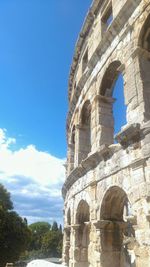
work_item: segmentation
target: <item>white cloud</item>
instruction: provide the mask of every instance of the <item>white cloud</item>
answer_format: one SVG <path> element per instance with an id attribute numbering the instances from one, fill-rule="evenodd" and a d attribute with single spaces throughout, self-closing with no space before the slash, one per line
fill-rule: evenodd
<path id="1" fill-rule="evenodd" d="M 35 181 L 42 185 L 56 184 L 64 180 L 65 173 L 63 163 L 64 165 L 64 159 L 59 159 L 53 156 L 46 152 L 38 151 L 34 145 L 28 145 L 26 148 L 15 151 L 11 151 L 10 145 L 15 142 L 15 138 L 6 138 L 6 130 L 0 129 L 0 172 L 4 173 L 7 177 L 18 175 L 32 178 Z"/>
<path id="2" fill-rule="evenodd" d="M 20 214 L 25 217 L 31 222 L 35 221 L 39 218 L 45 220 L 50 220 L 55 217 L 56 220 L 61 221 L 61 211 L 62 207 L 61 188 L 62 184 L 65 178 L 65 169 L 63 165 L 66 159 L 60 159 L 53 156 L 46 152 L 41 151 L 37 150 L 34 145 L 29 145 L 25 148 L 21 148 L 18 150 L 11 149 L 11 145 L 16 143 L 16 139 L 8 137 L 6 129 L 0 129 L 0 182 L 2 182 L 11 193 L 14 203 L 15 207 Z"/>

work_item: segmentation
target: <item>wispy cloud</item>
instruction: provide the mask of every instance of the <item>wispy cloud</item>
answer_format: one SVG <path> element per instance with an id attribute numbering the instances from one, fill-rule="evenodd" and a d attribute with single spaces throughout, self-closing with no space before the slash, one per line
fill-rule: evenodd
<path id="1" fill-rule="evenodd" d="M 30 223 L 39 220 L 45 220 L 51 221 L 56 220 L 61 223 L 62 219 L 62 206 L 63 208 L 61 193 L 61 189 L 65 176 L 65 170 L 63 165 L 66 159 L 60 159 L 53 156 L 46 152 L 41 151 L 37 150 L 34 145 L 30 145 L 25 148 L 21 148 L 18 150 L 11 149 L 11 145 L 16 143 L 18 141 L 14 138 L 8 137 L 6 129 L 0 129 L 0 182 L 4 184 L 11 193 L 15 208 L 21 216 L 26 217 Z"/>

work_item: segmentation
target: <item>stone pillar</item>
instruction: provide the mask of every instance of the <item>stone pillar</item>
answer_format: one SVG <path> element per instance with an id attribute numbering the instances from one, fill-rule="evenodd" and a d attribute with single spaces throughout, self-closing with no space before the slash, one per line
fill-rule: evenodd
<path id="1" fill-rule="evenodd" d="M 104 144 L 109 145 L 114 143 L 114 127 L 113 108 L 113 104 L 115 100 L 113 98 L 104 96 L 99 96 L 99 102 L 98 115 L 99 115 L 98 119 L 99 131 L 98 130 L 97 135 L 99 138 L 98 142 L 99 142 L 98 146 L 100 146 Z"/>
<path id="2" fill-rule="evenodd" d="M 76 125 L 76 143 L 75 158 L 75 167 L 77 167 L 81 161 L 81 149 L 80 145 L 81 139 L 81 132 L 82 126 L 80 125 Z"/>
<path id="3" fill-rule="evenodd" d="M 93 223 L 95 227 L 96 231 L 95 247 L 95 267 L 100 267 L 101 265 L 100 259 L 101 255 L 101 233 L 99 221 L 97 222 L 95 222 Z"/>
<path id="4" fill-rule="evenodd" d="M 131 124 L 135 122 L 139 123 L 144 122 L 150 119 L 150 95 L 149 91 L 150 83 L 150 74 L 149 76 L 150 70 L 149 72 L 150 66 L 150 61 L 147 59 L 150 58 L 150 53 L 141 48 L 137 48 L 131 55 L 129 59 L 127 60 L 125 74 L 125 100 L 127 107 L 127 120 L 128 124 Z"/>
<path id="5" fill-rule="evenodd" d="M 80 225 L 78 224 L 74 224 L 76 225 L 72 225 L 72 250 L 73 256 L 72 254 L 70 265 L 69 267 L 79 267 L 80 257 L 80 250 L 78 237 L 79 233 L 79 229 Z"/>
<path id="6" fill-rule="evenodd" d="M 92 153 L 93 153 L 98 150 L 97 149 L 99 145 L 99 135 L 98 137 L 99 129 L 99 95 L 96 95 L 96 96 L 93 101 L 91 105 L 91 138 L 92 142 L 91 145 L 91 149 Z"/>
<path id="7" fill-rule="evenodd" d="M 81 126 L 80 125 L 76 125 L 75 128 L 75 133 L 76 131 L 75 138 L 75 144 L 74 159 L 74 167 L 75 169 L 78 165 L 80 152 L 79 142 L 80 138 L 80 130 Z"/>
<path id="8" fill-rule="evenodd" d="M 96 265 L 98 267 L 110 267 L 110 263 L 111 263 L 111 267 L 119 267 L 123 266 L 121 263 L 123 243 L 123 236 L 124 230 L 127 226 L 125 222 L 120 222 L 114 221 L 116 222 L 106 220 L 102 220 L 95 223 L 96 228 L 97 238 L 95 248 L 97 252 L 97 256 Z M 123 265 L 126 266 L 126 267 L 129 265 Z"/>
<path id="9" fill-rule="evenodd" d="M 138 213 L 137 220 L 137 225 L 134 227 L 135 231 L 136 242 L 134 245 L 134 249 L 136 257 L 136 261 L 137 267 L 150 267 L 150 212 L 149 215 L 146 211 L 146 201 L 147 200 L 143 201 L 143 207 L 139 208 L 140 209 L 136 212 Z M 142 217 L 142 219 L 139 218 Z"/>
<path id="10" fill-rule="evenodd" d="M 73 144 L 68 144 L 68 153 L 67 168 L 67 175 L 68 177 L 70 173 L 74 168 L 74 164 L 75 150 L 75 145 Z"/>
<path id="11" fill-rule="evenodd" d="M 75 167 L 77 167 L 81 162 L 83 160 L 87 157 L 91 150 L 91 141 L 90 143 L 91 137 L 91 132 L 89 126 L 83 125 L 85 126 L 79 125 L 77 125 L 76 128 L 76 136 L 77 134 L 76 143 L 77 148 L 75 154 L 76 155 L 75 162 Z"/>
<path id="12" fill-rule="evenodd" d="M 63 263 L 64 265 L 69 267 L 70 253 L 70 242 L 71 228 L 72 227 L 68 226 L 64 228 L 64 232 L 63 243 Z"/>
<path id="13" fill-rule="evenodd" d="M 90 222 L 84 222 L 84 224 L 77 224 L 72 226 L 73 232 L 73 237 L 72 241 L 73 245 L 73 256 L 70 263 L 69 267 L 88 267 L 90 259 L 89 258 L 89 245 L 90 239 L 89 241 L 90 235 Z"/>

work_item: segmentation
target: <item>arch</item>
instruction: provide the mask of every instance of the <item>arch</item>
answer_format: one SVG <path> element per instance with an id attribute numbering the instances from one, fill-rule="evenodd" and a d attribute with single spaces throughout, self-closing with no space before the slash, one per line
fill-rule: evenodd
<path id="1" fill-rule="evenodd" d="M 116 61 L 111 62 L 106 69 L 101 82 L 99 92 L 100 97 L 99 106 L 99 123 L 101 127 L 100 140 L 100 144 L 105 144 L 109 145 L 114 143 L 114 134 L 116 134 L 120 131 L 121 131 L 122 126 L 126 124 L 127 123 L 126 118 L 126 108 L 124 98 L 124 80 L 123 75 L 120 69 L 121 69 L 122 65 L 120 61 L 116 59 Z"/>
<path id="2" fill-rule="evenodd" d="M 89 207 L 90 207 L 92 203 L 90 202 L 92 201 L 90 196 L 89 193 L 89 191 L 88 193 L 85 189 L 81 194 L 79 194 L 77 198 L 75 200 L 74 205 L 74 209 L 77 214 L 78 207 L 79 207 L 81 202 L 83 201 L 87 203 Z M 76 218 L 74 218 L 74 222 L 76 223 Z"/>
<path id="3" fill-rule="evenodd" d="M 108 97 L 112 97 L 113 93 L 113 88 L 117 78 L 120 73 L 119 66 L 120 68 L 122 64 L 120 64 L 122 63 L 118 60 L 111 62 L 107 69 L 106 70 L 104 76 L 103 76 L 101 84 L 99 94 L 100 92 L 100 95 Z"/>
<path id="4" fill-rule="evenodd" d="M 105 195 L 102 202 L 100 216 L 101 220 L 106 220 L 119 221 L 123 221 L 123 217 L 124 207 L 126 207 L 128 202 L 128 198 L 124 190 L 121 188 L 117 186 L 112 186 L 114 187 L 110 187 L 105 194 Z"/>
<path id="5" fill-rule="evenodd" d="M 78 224 L 82 224 L 89 221 L 90 217 L 89 207 L 88 203 L 84 200 L 81 200 L 78 205 L 76 216 L 76 223 Z"/>
<path id="6" fill-rule="evenodd" d="M 78 162 L 79 163 L 86 158 L 91 151 L 91 104 L 89 100 L 87 100 L 83 105 L 82 110 L 81 108 L 80 119 L 79 137 L 79 141 Z"/>
<path id="7" fill-rule="evenodd" d="M 150 51 L 150 16 L 149 14 L 145 21 L 141 29 L 138 41 L 138 46 L 139 46 L 148 51 L 149 53 Z"/>
<path id="8" fill-rule="evenodd" d="M 128 215 L 129 211 L 128 209 L 129 205 L 128 206 L 129 201 L 126 193 L 123 189 L 117 186 L 111 186 L 106 192 L 102 201 L 101 207 L 100 218 L 103 225 L 101 232 L 101 247 L 102 251 L 101 256 L 101 262 L 103 263 L 102 267 L 106 267 L 110 266 L 110 257 L 112 260 L 111 265 L 112 267 L 131 266 L 131 259 L 129 255 L 130 245 L 130 240 L 129 245 L 129 251 L 128 249 L 128 245 L 124 245 L 124 240 L 127 236 L 127 239 L 133 240 L 135 236 L 133 227 L 131 223 L 127 221 L 126 223 L 124 220 L 124 212 Z"/>
<path id="9" fill-rule="evenodd" d="M 89 265 L 88 253 L 88 249 L 90 241 L 90 237 L 89 234 L 90 234 L 89 230 L 89 226 L 88 224 L 90 220 L 90 209 L 88 204 L 85 200 L 81 200 L 78 205 L 78 206 L 76 214 L 76 223 L 78 226 L 78 228 L 76 232 L 76 242 L 78 249 L 78 258 L 77 256 L 78 266 L 81 267 L 88 267 Z"/>
<path id="10" fill-rule="evenodd" d="M 90 122 L 91 110 L 91 105 L 90 100 L 87 100 L 83 105 L 81 110 L 80 121 L 81 125 L 89 125 L 91 121 Z"/>

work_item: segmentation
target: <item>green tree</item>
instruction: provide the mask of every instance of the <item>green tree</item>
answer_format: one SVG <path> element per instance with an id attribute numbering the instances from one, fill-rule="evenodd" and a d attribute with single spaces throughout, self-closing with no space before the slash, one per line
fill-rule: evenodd
<path id="1" fill-rule="evenodd" d="M 13 208 L 13 204 L 10 198 L 10 193 L 6 190 L 2 184 L 0 184 L 0 209 L 3 210 L 12 210 Z"/>
<path id="2" fill-rule="evenodd" d="M 45 234 L 51 229 L 51 225 L 47 222 L 38 222 L 34 223 L 30 225 L 29 226 L 29 227 L 31 231 L 31 239 L 30 243 L 29 248 L 30 251 L 35 250 L 41 250 L 42 243 L 42 239 Z"/>
<path id="3" fill-rule="evenodd" d="M 32 232 L 39 234 L 37 235 L 42 235 L 49 231 L 51 229 L 51 225 L 47 222 L 38 222 L 34 223 L 30 225 L 29 224 L 29 228 L 30 228 Z"/>
<path id="4" fill-rule="evenodd" d="M 62 246 L 62 241 L 63 237 L 62 233 L 58 230 L 59 231 L 54 231 L 52 230 L 50 231 L 44 235 L 43 239 L 42 240 L 42 251 L 46 258 L 47 257 L 59 257 L 61 256 Z"/>
<path id="5" fill-rule="evenodd" d="M 59 230 L 62 234 L 62 225 L 60 223 L 59 228 Z"/>
<path id="6" fill-rule="evenodd" d="M 29 227 L 32 233 L 31 238 L 30 244 L 28 248 L 28 252 L 25 254 L 25 258 L 30 260 L 32 259 L 43 258 L 47 257 L 54 256 L 60 257 L 62 252 L 62 241 L 63 237 L 62 233 L 62 229 L 61 224 L 58 229 L 58 225 L 56 221 L 52 224 L 52 228 L 49 223 L 45 222 L 37 222 L 30 225 Z"/>
<path id="7" fill-rule="evenodd" d="M 11 202 L 10 195 L 5 188 L 1 185 L 0 186 L 0 267 L 4 267 L 5 266 L 7 262 L 13 262 L 19 259 L 20 254 L 26 249 L 31 235 L 30 231 L 28 228 L 26 223 L 16 212 L 12 211 L 13 207 L 12 200 Z"/>
<path id="8" fill-rule="evenodd" d="M 58 231 L 58 225 L 56 221 L 54 221 L 52 227 L 52 231 Z"/>

